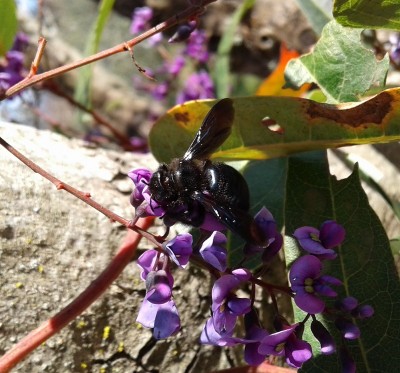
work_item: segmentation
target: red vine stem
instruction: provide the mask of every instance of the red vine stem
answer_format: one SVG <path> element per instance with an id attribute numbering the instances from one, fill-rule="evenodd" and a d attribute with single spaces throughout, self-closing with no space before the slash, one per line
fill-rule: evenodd
<path id="1" fill-rule="evenodd" d="M 110 263 L 96 279 L 74 300 L 58 313 L 31 332 L 7 352 L 4 356 L 0 358 L 0 373 L 6 373 L 11 369 L 37 347 L 59 331 L 83 312 L 102 294 L 121 273 L 131 260 L 141 239 L 142 235 L 136 232 L 128 231 L 128 235 L 120 248 Z M 149 217 L 138 221 L 141 230 L 147 230 L 152 224 L 155 217 Z"/>
<path id="2" fill-rule="evenodd" d="M 127 47 L 131 48 L 143 41 L 158 33 L 168 29 L 185 20 L 198 16 L 204 11 L 204 7 L 217 0 L 203 0 L 200 5 L 193 5 L 149 30 L 134 38 L 126 42 L 123 42 L 115 46 L 75 62 L 61 66 L 52 70 L 36 75 L 29 74 L 26 78 L 8 89 L 0 99 L 0 101 L 15 94 L 26 88 L 31 86 L 37 83 L 54 77 L 77 68 L 97 61 L 108 57 L 115 54 L 127 51 Z M 44 43 L 42 40 L 39 44 L 39 50 L 44 47 Z M 36 56 L 41 56 L 42 52 L 38 52 Z M 38 62 L 35 57 L 35 62 Z"/>

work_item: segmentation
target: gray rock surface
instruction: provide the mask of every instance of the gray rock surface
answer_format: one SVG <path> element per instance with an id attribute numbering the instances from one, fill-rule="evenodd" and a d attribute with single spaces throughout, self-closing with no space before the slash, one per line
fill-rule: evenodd
<path id="1" fill-rule="evenodd" d="M 0 156 L 0 356 L 26 334 L 63 308 L 90 284 L 110 261 L 126 234 L 126 230 L 64 191 L 59 191 L 49 182 L 33 172 L 1 147 Z M 19 372 L 99 372 L 101 367 L 106 372 L 204 372 L 228 366 L 224 351 L 199 345 L 198 340 L 205 317 L 208 313 L 210 284 L 205 274 L 194 268 L 176 271 L 174 293 L 184 328 L 178 335 L 165 341 L 154 342 L 150 331 L 139 327 L 135 321 L 138 310 L 145 293 L 144 286 L 139 277 L 138 267 L 132 262 L 100 299 L 60 333 L 42 345 L 12 371 Z M 115 152 L 89 147 L 81 140 L 69 140 L 59 135 L 22 126 L 1 123 L 0 135 L 13 146 L 64 182 L 91 193 L 92 198 L 117 213 L 129 219 L 133 211 L 129 204 L 129 195 L 132 185 L 126 174 L 132 168 L 141 166 L 152 167 L 157 165 L 151 156 Z M 103 339 L 104 327 L 110 327 L 109 338 Z M 149 244 L 143 240 L 138 249 L 148 248 Z"/>

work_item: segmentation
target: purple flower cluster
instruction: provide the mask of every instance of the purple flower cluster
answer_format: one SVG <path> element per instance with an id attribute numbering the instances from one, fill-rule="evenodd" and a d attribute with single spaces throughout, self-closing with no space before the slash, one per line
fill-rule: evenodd
<path id="1" fill-rule="evenodd" d="M 165 100 L 171 92 L 177 89 L 176 103 L 180 104 L 186 101 L 191 100 L 211 98 L 215 97 L 214 85 L 212 80 L 205 67 L 210 58 L 208 50 L 206 33 L 204 31 L 197 29 L 198 23 L 197 18 L 179 26 L 176 32 L 167 42 L 171 43 L 185 42 L 185 47 L 175 54 L 173 58 L 166 57 L 163 64 L 150 75 L 156 75 L 158 81 L 145 84 L 138 85 L 141 89 L 150 93 L 156 100 Z M 130 31 L 134 34 L 147 30 L 153 17 L 153 12 L 151 8 L 145 7 L 135 8 L 133 15 Z M 182 87 L 177 87 L 178 80 L 177 79 L 181 74 L 183 83 Z M 162 34 L 157 34 L 152 38 L 157 38 L 156 43 L 161 42 Z M 153 40 L 152 45 L 156 44 Z"/>
<path id="2" fill-rule="evenodd" d="M 338 352 L 344 371 L 354 372 L 355 364 L 343 341 L 359 338 L 360 330 L 354 321 L 371 317 L 374 311 L 370 305 L 360 305 L 355 298 L 349 297 L 339 300 L 337 292 L 332 288 L 343 285 L 341 281 L 324 273 L 324 262 L 334 260 L 337 256 L 335 249 L 343 243 L 345 236 L 345 229 L 335 221 L 326 221 L 318 228 L 306 226 L 298 229 L 293 233 L 299 244 L 307 253 L 293 262 L 289 273 L 290 287 L 287 292 L 292 294 L 295 305 L 308 314 L 303 321 L 291 324 L 282 317 L 276 308 L 277 315 L 272 332 L 263 328 L 254 306 L 255 286 L 263 283 L 244 267 L 230 268 L 228 263 L 227 238 L 221 231 L 227 229 L 210 213 L 203 227 L 203 237 L 192 249 L 192 236 L 188 234 L 179 235 L 162 245 L 162 253 L 152 249 L 144 253 L 138 260 L 138 265 L 142 268 L 141 277 L 146 283 L 146 294 L 137 319 L 143 326 L 154 329 L 154 337 L 158 339 L 168 337 L 176 333 L 180 327 L 179 315 L 172 295 L 173 281 L 170 266 L 174 263 L 181 268 L 185 268 L 193 255 L 205 265 L 216 278 L 211 293 L 211 314 L 206 322 L 200 337 L 201 343 L 218 346 L 244 345 L 244 360 L 251 365 L 260 365 L 268 356 L 277 356 L 285 359 L 288 365 L 299 369 L 306 361 L 312 358 L 313 352 L 309 343 L 302 339 L 307 320 L 311 318 L 310 330 L 320 345 L 321 354 L 329 355 Z M 266 247 L 259 247 L 247 243 L 244 247 L 245 259 L 258 255 L 263 263 L 267 263 L 282 248 L 283 238 L 271 213 L 264 206 L 256 215 L 254 219 L 265 239 Z M 152 174 L 147 168 L 130 171 L 129 175 L 136 187 L 132 193 L 131 200 L 138 216 L 162 216 L 164 212 L 152 198 L 148 187 Z M 318 313 L 333 318 L 332 324 L 342 335 L 341 347 L 337 348 L 333 337 L 325 325 L 317 317 Z M 252 290 L 249 297 L 238 291 L 250 285 Z M 335 299 L 330 308 L 326 305 L 325 298 Z M 240 327 L 244 323 L 244 330 L 240 336 Z M 273 291 L 269 294 L 274 297 Z"/>
<path id="3" fill-rule="evenodd" d="M 15 39 L 14 43 L 12 47 L 6 54 L 4 60 L 0 60 L 0 95 L 5 93 L 4 92 L 8 89 L 23 79 L 26 74 L 26 71 L 24 67 L 24 56 L 23 51 L 26 46 L 28 42 L 27 36 L 22 33 L 18 33 Z"/>
<path id="4" fill-rule="evenodd" d="M 371 317 L 374 312 L 373 308 L 369 305 L 360 306 L 354 297 L 347 297 L 341 300 L 337 299 L 334 306 L 328 309 L 322 297 L 337 298 L 338 294 L 330 286 L 341 286 L 342 282 L 337 278 L 323 274 L 323 262 L 333 260 L 339 255 L 334 249 L 342 244 L 345 238 L 345 229 L 335 221 L 330 220 L 324 222 L 319 229 L 307 226 L 299 228 L 293 234 L 300 246 L 308 254 L 298 258 L 292 265 L 289 274 L 289 278 L 294 296 L 294 302 L 300 309 L 312 316 L 311 330 L 316 339 L 320 342 L 322 354 L 330 354 L 336 352 L 336 347 L 333 337 L 321 322 L 316 319 L 315 315 L 324 313 L 332 318 L 334 326 L 339 330 L 343 337 L 342 341 L 356 339 L 360 336 L 360 329 L 354 324 L 353 319 L 363 319 Z M 343 371 L 350 372 L 355 371 L 355 363 L 343 343 L 339 350 L 339 354 L 342 362 Z"/>
<path id="5" fill-rule="evenodd" d="M 189 258 L 192 253 L 192 236 L 189 234 L 181 234 L 165 244 L 165 253 L 160 254 L 155 250 L 149 250 L 144 253 L 138 258 L 137 262 L 141 269 L 141 278 L 145 281 L 146 287 L 146 295 L 144 299 L 137 318 L 137 322 L 148 328 L 153 328 L 153 334 L 156 339 L 164 339 L 178 332 L 180 328 L 180 318 L 174 301 L 172 297 L 173 279 L 170 269 L 170 258 L 179 266 L 183 268 L 187 265 Z"/>
<path id="6" fill-rule="evenodd" d="M 153 10 L 148 7 L 139 7 L 134 10 L 132 17 L 132 21 L 130 27 L 130 32 L 134 35 L 143 32 L 147 30 L 151 27 L 150 23 L 153 17 Z M 162 39 L 162 33 L 157 33 L 151 37 L 148 41 L 149 45 L 152 46 L 157 45 Z"/>

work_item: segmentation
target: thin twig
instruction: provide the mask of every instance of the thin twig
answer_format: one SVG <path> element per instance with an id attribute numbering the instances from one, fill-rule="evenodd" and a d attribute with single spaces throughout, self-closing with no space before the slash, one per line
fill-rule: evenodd
<path id="1" fill-rule="evenodd" d="M 64 73 L 108 57 L 112 55 L 127 51 L 127 44 L 130 48 L 158 33 L 166 30 L 192 17 L 200 14 L 204 11 L 204 7 L 211 3 L 215 2 L 217 0 L 204 0 L 200 6 L 196 5 L 191 6 L 180 13 L 157 25 L 151 29 L 128 41 L 119 44 L 113 47 L 95 54 L 82 59 L 78 61 L 67 64 L 46 72 L 24 79 L 8 89 L 0 99 L 0 101 L 13 95 L 28 87 L 29 87 L 37 83 L 54 77 Z"/>
<path id="2" fill-rule="evenodd" d="M 133 49 L 127 43 L 125 46 L 126 48 L 129 52 L 132 60 L 137 69 L 138 69 L 139 73 L 143 74 L 146 78 L 152 81 L 156 81 L 156 79 L 148 74 L 145 69 L 140 66 L 136 60 L 134 56 Z"/>
<path id="3" fill-rule="evenodd" d="M 90 193 L 83 192 L 63 182 L 49 173 L 18 151 L 2 138 L 0 136 L 0 145 L 1 145 L 22 162 L 31 169 L 45 178 L 55 185 L 58 190 L 64 190 L 68 192 L 89 205 L 108 217 L 111 221 L 115 221 L 129 229 L 131 229 L 140 234 L 158 247 L 162 248 L 155 236 L 141 229 L 132 223 L 132 221 L 126 219 L 116 214 L 92 199 Z"/>
<path id="4" fill-rule="evenodd" d="M 26 78 L 27 79 L 31 79 L 37 73 L 40 63 L 42 57 L 44 52 L 45 47 L 47 42 L 45 38 L 43 37 L 39 37 L 38 44 L 38 46 L 35 57 L 31 65 L 31 68 L 29 73 Z"/>

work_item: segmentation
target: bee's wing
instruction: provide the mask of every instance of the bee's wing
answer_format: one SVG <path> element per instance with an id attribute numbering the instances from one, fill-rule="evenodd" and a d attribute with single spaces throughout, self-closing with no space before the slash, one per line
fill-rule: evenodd
<path id="1" fill-rule="evenodd" d="M 183 157 L 184 160 L 199 159 L 207 159 L 219 147 L 220 147 L 230 134 L 233 122 L 234 116 L 233 100 L 226 98 L 221 100 L 212 107 L 205 118 L 193 141 Z"/>
<path id="2" fill-rule="evenodd" d="M 249 243 L 252 244 L 263 247 L 265 243 L 265 239 L 260 231 L 260 229 L 256 224 L 254 220 L 248 212 L 229 206 L 223 206 L 222 204 L 218 203 L 210 196 L 200 192 L 194 192 L 192 196 L 195 200 L 199 201 L 205 209 L 216 217 L 231 230 L 240 236 Z"/>

